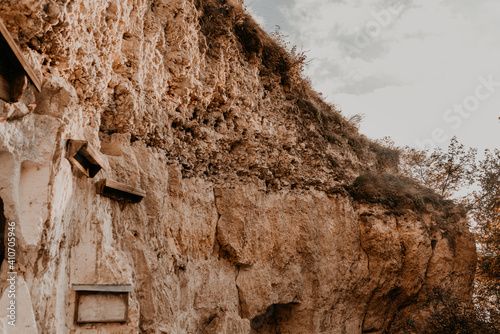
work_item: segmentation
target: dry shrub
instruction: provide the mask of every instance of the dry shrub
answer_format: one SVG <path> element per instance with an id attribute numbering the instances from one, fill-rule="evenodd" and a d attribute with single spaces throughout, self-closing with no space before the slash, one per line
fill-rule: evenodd
<path id="1" fill-rule="evenodd" d="M 201 32 L 207 39 L 209 51 L 215 52 L 223 43 L 224 39 L 229 40 L 234 38 L 239 43 L 242 52 L 249 61 L 261 60 L 261 76 L 276 74 L 281 77 L 281 85 L 289 90 L 302 81 L 301 75 L 306 58 L 304 54 L 297 52 L 295 46 L 288 50 L 283 35 L 277 33 L 271 36 L 261 28 L 257 22 L 240 6 L 234 6 L 229 2 L 222 0 L 197 0 L 196 5 L 201 14 L 199 18 Z"/>
<path id="2" fill-rule="evenodd" d="M 426 210 L 426 205 L 430 204 L 436 207 L 446 208 L 454 206 L 452 202 L 445 200 L 430 189 L 421 186 L 413 180 L 408 178 L 396 175 L 384 173 L 368 173 L 358 177 L 351 186 L 347 189 L 354 199 L 361 202 L 379 203 L 387 207 L 396 213 L 400 213 L 406 209 L 421 212 Z"/>
<path id="3" fill-rule="evenodd" d="M 364 136 L 359 135 L 358 133 L 351 130 L 352 131 L 345 131 L 344 135 L 348 139 L 347 142 L 351 147 L 357 155 L 359 158 L 363 158 L 366 150 L 369 146 L 369 140 Z"/>
<path id="4" fill-rule="evenodd" d="M 425 323 L 420 323 L 410 320 L 406 323 L 393 323 L 387 333 L 429 333 L 452 334 L 500 334 L 499 325 L 492 322 L 489 315 L 481 312 L 477 308 L 470 300 L 463 300 L 457 297 L 449 287 L 441 288 L 434 289 L 431 293 L 430 307 L 432 311 L 430 316 Z"/>
<path id="5" fill-rule="evenodd" d="M 356 117 L 346 120 L 334 106 L 325 102 L 311 87 L 310 83 L 302 74 L 306 59 L 305 53 L 297 52 L 296 47 L 290 47 L 284 35 L 277 31 L 271 35 L 264 31 L 254 19 L 240 6 L 235 6 L 224 0 L 197 0 L 196 6 L 200 12 L 199 20 L 202 33 L 207 41 L 209 54 L 214 57 L 218 56 L 219 50 L 230 42 L 236 42 L 247 61 L 253 61 L 260 65 L 260 77 L 277 77 L 288 100 L 292 102 L 303 116 L 319 123 L 321 135 L 329 142 L 339 145 L 347 142 L 360 159 L 368 159 L 371 151 L 375 152 L 377 156 L 379 167 L 396 169 L 398 160 L 397 154 L 390 150 L 378 146 L 358 133 L 357 122 L 361 121 L 361 117 Z"/>
<path id="6" fill-rule="evenodd" d="M 334 106 L 323 101 L 315 92 L 311 89 L 306 91 L 305 97 L 298 97 L 295 102 L 298 108 L 303 114 L 316 119 L 319 122 L 321 135 L 328 141 L 334 144 L 338 144 L 347 143 L 361 160 L 371 159 L 371 154 L 375 153 L 378 168 L 395 172 L 398 170 L 399 159 L 400 151 L 396 148 L 387 147 L 372 141 L 362 134 L 359 134 L 357 125 L 361 118 L 356 116 L 348 120 L 344 118 L 341 114 Z"/>
<path id="7" fill-rule="evenodd" d="M 353 133 L 357 133 L 357 130 L 351 126 L 334 106 L 325 102 L 309 87 L 303 90 L 303 96 L 297 97 L 295 103 L 303 116 L 313 118 L 320 126 L 320 131 L 323 137 L 332 143 L 341 143 L 343 142 L 342 138 Z"/>
<path id="8" fill-rule="evenodd" d="M 362 120 L 362 116 L 356 115 L 347 120 L 334 105 L 327 103 L 321 99 L 321 97 L 309 87 L 306 87 L 304 97 L 296 98 L 296 104 L 303 114 L 306 114 L 316 118 L 320 125 L 321 133 L 325 139 L 334 144 L 347 143 L 361 160 L 370 159 L 370 152 L 374 152 L 377 157 L 379 167 L 384 168 L 390 168 L 397 171 L 397 165 L 399 161 L 399 154 L 397 150 L 388 149 L 369 140 L 366 136 L 359 134 L 358 127 L 358 123 Z"/>
<path id="9" fill-rule="evenodd" d="M 299 85 L 303 82 L 302 73 L 306 57 L 304 53 L 298 53 L 295 46 L 288 50 L 287 48 L 288 44 L 285 40 L 285 37 L 277 31 L 272 35 L 267 34 L 250 15 L 245 13 L 235 24 L 234 31 L 248 60 L 258 58 L 262 61 L 261 76 L 268 76 L 272 74 L 278 74 L 281 79 L 281 84 L 285 89 L 285 91 L 290 91 L 295 85 Z"/>
<path id="10" fill-rule="evenodd" d="M 395 148 L 390 148 L 379 144 L 375 142 L 370 142 L 370 149 L 377 154 L 377 161 L 378 165 L 382 168 L 389 168 L 395 170 L 397 170 L 399 164 L 400 156 L 400 151 Z"/>
<path id="11" fill-rule="evenodd" d="M 224 1 L 213 1 L 197 0 L 195 4 L 197 8 L 201 13 L 199 20 L 201 33 L 207 38 L 207 42 L 209 47 L 208 50 L 214 50 L 217 45 L 218 40 L 222 37 L 227 38 L 231 36 L 231 29 L 234 24 L 234 20 L 242 15 L 241 10 L 228 4 Z"/>

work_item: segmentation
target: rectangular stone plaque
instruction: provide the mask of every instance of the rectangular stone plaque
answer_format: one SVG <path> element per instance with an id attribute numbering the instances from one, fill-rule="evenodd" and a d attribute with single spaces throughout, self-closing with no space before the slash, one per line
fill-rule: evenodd
<path id="1" fill-rule="evenodd" d="M 133 289 L 128 285 L 74 285 L 73 288 L 76 292 L 75 322 L 79 324 L 90 323 L 107 323 L 126 322 L 128 318 L 128 301 L 129 293 Z"/>

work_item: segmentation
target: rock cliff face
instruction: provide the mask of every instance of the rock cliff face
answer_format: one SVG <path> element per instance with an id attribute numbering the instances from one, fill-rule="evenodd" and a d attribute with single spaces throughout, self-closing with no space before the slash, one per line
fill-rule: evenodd
<path id="1" fill-rule="evenodd" d="M 40 93 L 30 85 L 18 103 L 0 103 L 0 112 L 8 118 L 0 126 L 0 223 L 15 222 L 17 241 L 17 326 L 8 326 L 8 265 L 4 260 L 0 271 L 2 331 L 8 333 L 371 333 L 397 332 L 400 325 L 410 323 L 423 333 L 436 303 L 432 298 L 434 289 L 450 290 L 456 298 L 470 298 L 475 264 L 475 244 L 462 214 L 450 204 L 429 195 L 409 181 L 391 175 L 398 172 L 395 153 L 370 142 L 307 87 L 299 75 L 300 57 L 287 54 L 250 19 L 238 1 L 194 0 L 2 0 L 0 15 L 30 64 L 44 80 Z M 128 315 L 126 323 L 75 324 L 75 284 L 132 284 L 134 291 L 128 296 Z M 106 167 L 93 179 L 83 176 L 65 157 L 67 139 L 85 140 L 100 151 Z M 106 177 L 147 191 L 141 203 L 123 203 L 96 194 L 95 182 Z M 382 174 L 390 181 L 377 183 Z M 400 187 L 413 190 L 401 195 Z"/>

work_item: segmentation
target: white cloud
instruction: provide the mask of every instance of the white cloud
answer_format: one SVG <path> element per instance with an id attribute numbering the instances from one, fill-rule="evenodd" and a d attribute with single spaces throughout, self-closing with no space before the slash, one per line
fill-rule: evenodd
<path id="1" fill-rule="evenodd" d="M 260 26 L 264 27 L 268 24 L 267 23 L 264 17 L 258 14 L 256 10 L 252 7 L 248 6 L 246 8 L 247 12 L 251 14 L 251 15 Z"/>
<path id="2" fill-rule="evenodd" d="M 305 0 L 277 1 L 254 0 L 263 10 L 256 9 L 260 16 L 270 15 L 265 19 L 271 26 L 276 18 L 292 43 L 310 51 L 306 54 L 313 62 L 307 66 L 307 75 L 311 77 L 316 89 L 324 93 L 330 101 L 341 105 L 345 114 L 366 113 L 366 118 L 360 129 L 373 137 L 392 136 L 402 144 L 412 144 L 417 139 L 426 138 L 436 127 L 443 127 L 447 136 L 460 135 L 466 144 L 482 147 L 490 147 L 496 144 L 480 138 L 486 134 L 499 137 L 497 116 L 500 116 L 500 89 L 456 129 L 443 122 L 443 113 L 455 103 L 461 103 L 465 97 L 474 92 L 478 76 L 492 74 L 500 82 L 500 68 L 498 64 L 500 57 L 500 2 L 492 0 L 469 1 L 465 0 L 385 0 L 353 1 Z M 356 41 L 361 38 L 359 30 L 369 35 L 371 40 L 361 47 Z M 389 4 L 402 4 L 402 11 L 389 11 Z M 357 47 L 357 52 L 349 53 L 352 49 L 346 50 L 346 45 Z"/>
<path id="3" fill-rule="evenodd" d="M 500 4 L 487 0 L 477 1 L 472 5 L 466 1 L 453 2 L 449 0 L 417 0 L 405 3 L 401 12 L 390 12 L 384 1 L 333 2 L 324 0 L 304 1 L 296 0 L 281 9 L 285 17 L 296 24 L 290 27 L 291 41 L 309 51 L 308 56 L 314 62 L 306 69 L 316 88 L 321 91 L 332 101 L 340 104 L 346 114 L 365 113 L 367 117 L 362 128 L 369 135 L 377 137 L 391 135 L 408 145 L 419 138 L 423 138 L 436 127 L 444 127 L 447 135 L 461 134 L 467 142 L 479 143 L 472 131 L 482 131 L 472 126 L 480 126 L 477 120 L 488 120 L 489 131 L 500 132 L 493 129 L 491 120 L 496 112 L 493 101 L 500 101 L 494 98 L 481 106 L 476 116 L 466 120 L 459 129 L 452 129 L 443 123 L 442 116 L 445 110 L 457 102 L 461 102 L 475 87 L 479 75 L 495 74 L 500 82 L 500 72 L 497 65 L 500 58 L 500 30 L 491 28 L 499 26 Z M 371 38 L 362 48 L 355 38 L 361 39 L 359 29 Z M 354 46 L 358 50 L 346 58 L 346 45 Z M 484 142 L 479 146 L 489 146 Z M 376 22 L 380 28 L 376 31 Z"/>

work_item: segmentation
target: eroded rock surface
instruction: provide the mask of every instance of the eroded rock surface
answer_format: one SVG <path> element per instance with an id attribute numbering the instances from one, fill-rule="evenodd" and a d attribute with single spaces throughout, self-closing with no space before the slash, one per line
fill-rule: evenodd
<path id="1" fill-rule="evenodd" d="M 369 142 L 304 84 L 270 38 L 246 16 L 239 1 L 95 0 L 4 0 L 0 14 L 30 64 L 44 80 L 41 93 L 29 87 L 17 105 L 1 104 L 10 117 L 0 125 L 0 195 L 3 205 L 0 222 L 16 222 L 19 314 L 19 327 L 8 327 L 4 307 L 0 327 L 6 333 L 385 333 L 395 323 L 411 322 L 424 331 L 432 306 L 432 290 L 447 288 L 460 298 L 470 298 L 475 262 L 475 245 L 464 218 L 452 208 L 425 202 L 422 208 L 389 208 L 384 201 L 354 199 L 348 191 L 357 176 L 379 172 L 396 173 L 397 167 L 392 153 Z M 71 284 L 133 284 L 126 324 L 74 324 L 75 294 Z M 101 152 L 106 167 L 93 179 L 86 178 L 64 158 L 67 139 L 86 140 Z M 146 197 L 139 204 L 121 203 L 96 194 L 95 183 L 105 177 L 147 191 Z M 7 302 L 7 267 L 4 260 L 0 272 L 1 306 Z"/>

